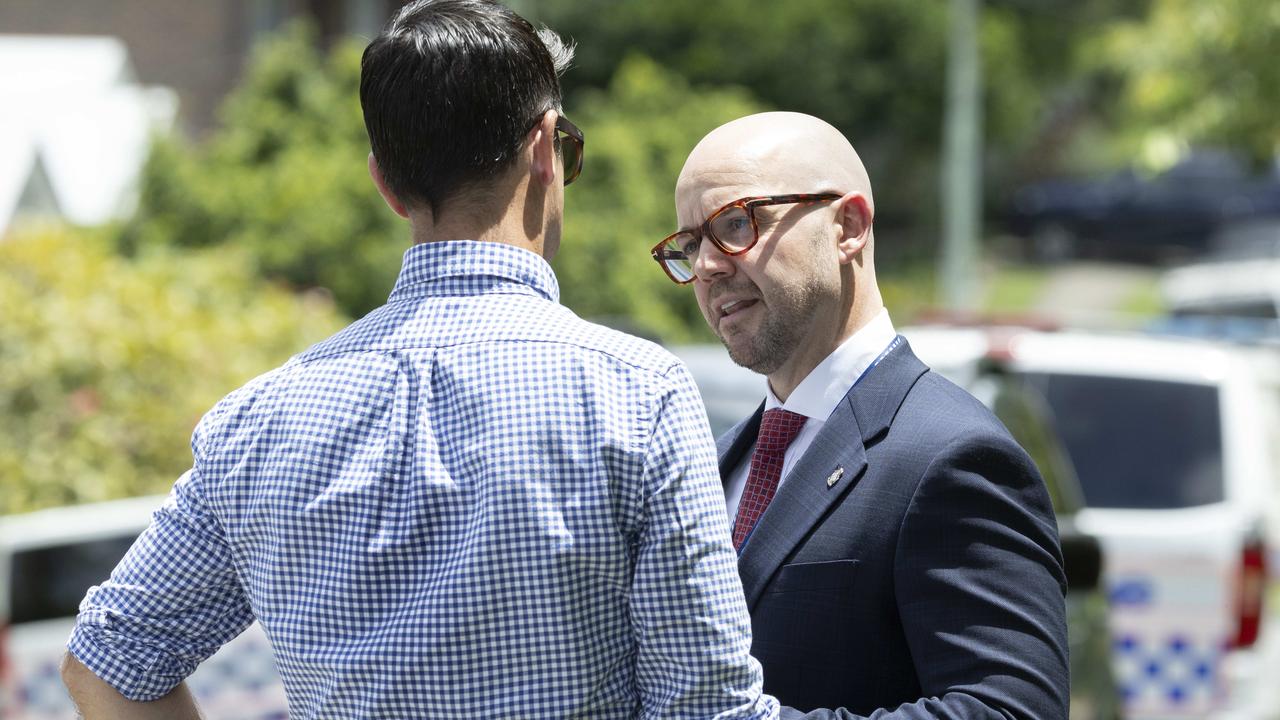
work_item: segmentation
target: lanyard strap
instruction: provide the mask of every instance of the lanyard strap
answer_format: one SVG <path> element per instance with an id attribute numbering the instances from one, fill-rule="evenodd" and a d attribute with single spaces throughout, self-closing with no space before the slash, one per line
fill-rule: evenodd
<path id="1" fill-rule="evenodd" d="M 897 335 L 885 349 L 862 373 L 857 379 L 853 385 L 855 387 L 882 361 L 891 353 L 905 342 L 905 338 L 901 335 Z"/>

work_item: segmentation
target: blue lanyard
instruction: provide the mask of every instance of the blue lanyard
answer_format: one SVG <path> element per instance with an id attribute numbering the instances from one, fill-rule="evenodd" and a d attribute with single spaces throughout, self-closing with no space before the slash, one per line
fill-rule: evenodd
<path id="1" fill-rule="evenodd" d="M 905 338 L 901 335 L 897 335 L 880 355 L 862 372 L 853 385 L 855 387 L 882 361 L 891 353 L 905 342 Z"/>

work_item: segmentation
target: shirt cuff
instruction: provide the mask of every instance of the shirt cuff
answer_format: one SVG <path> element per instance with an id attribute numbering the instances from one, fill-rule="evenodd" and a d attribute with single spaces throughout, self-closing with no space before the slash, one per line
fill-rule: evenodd
<path id="1" fill-rule="evenodd" d="M 153 701 L 165 696 L 181 683 L 194 668 L 183 668 L 183 664 L 160 648 L 126 638 L 109 628 L 110 620 L 102 617 L 95 621 L 82 614 L 67 644 L 68 651 L 88 669 L 127 699 L 134 701 Z"/>

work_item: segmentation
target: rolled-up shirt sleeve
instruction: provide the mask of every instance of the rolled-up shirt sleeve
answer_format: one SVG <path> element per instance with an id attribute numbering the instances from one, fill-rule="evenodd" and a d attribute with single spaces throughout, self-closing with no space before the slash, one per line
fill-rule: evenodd
<path id="1" fill-rule="evenodd" d="M 232 554 L 217 524 L 202 502 L 199 471 L 193 468 L 181 477 L 161 508 L 154 513 L 150 526 L 140 535 L 106 582 L 87 591 L 67 648 L 74 657 L 129 700 L 148 701 L 165 696 L 194 671 L 197 665 L 249 626 L 254 618 L 232 562 Z"/>

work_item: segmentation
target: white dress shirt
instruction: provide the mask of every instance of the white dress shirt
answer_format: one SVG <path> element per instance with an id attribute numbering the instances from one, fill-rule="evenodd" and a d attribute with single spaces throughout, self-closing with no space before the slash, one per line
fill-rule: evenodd
<path id="1" fill-rule="evenodd" d="M 830 416 L 854 384 L 897 336 L 886 308 L 851 336 L 809 373 L 783 404 L 766 383 L 765 409 L 782 408 L 808 417 L 804 425 L 785 453 L 779 489 L 797 461 L 804 453 Z M 745 453 L 725 485 L 726 501 L 730 519 L 736 518 L 738 507 L 748 476 L 753 449 Z"/>

